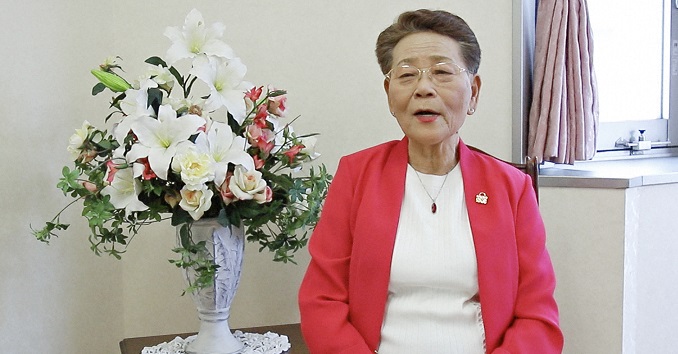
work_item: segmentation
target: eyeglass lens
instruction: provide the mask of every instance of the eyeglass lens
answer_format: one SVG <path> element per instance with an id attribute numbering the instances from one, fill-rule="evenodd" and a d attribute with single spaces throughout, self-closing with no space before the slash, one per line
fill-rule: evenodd
<path id="1" fill-rule="evenodd" d="M 424 72 L 426 72 L 431 80 L 436 83 L 447 83 L 453 81 L 455 76 L 466 70 L 461 68 L 453 63 L 446 63 L 438 63 L 428 68 L 420 69 L 414 66 L 408 65 L 402 65 L 392 69 L 388 75 L 389 79 L 403 85 L 411 84 L 415 82 L 418 82 Z"/>

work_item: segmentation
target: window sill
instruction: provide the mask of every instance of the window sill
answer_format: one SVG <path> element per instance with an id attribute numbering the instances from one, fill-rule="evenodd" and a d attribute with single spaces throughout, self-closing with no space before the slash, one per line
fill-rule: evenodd
<path id="1" fill-rule="evenodd" d="M 586 162 L 576 163 L 572 165 L 559 165 L 542 166 L 539 178 L 540 187 L 600 188 L 627 188 L 672 183 L 678 183 L 678 157 L 663 157 L 658 158 Z"/>

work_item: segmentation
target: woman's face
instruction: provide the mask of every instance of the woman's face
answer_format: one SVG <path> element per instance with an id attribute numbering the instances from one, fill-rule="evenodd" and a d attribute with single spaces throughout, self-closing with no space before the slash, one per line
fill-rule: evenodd
<path id="1" fill-rule="evenodd" d="M 428 71 L 420 76 L 419 80 L 406 85 L 394 78 L 383 81 L 388 98 L 389 108 L 396 118 L 402 130 L 412 143 L 423 145 L 435 145 L 449 143 L 455 144 L 458 140 L 458 132 L 465 120 L 467 114 L 472 114 L 476 107 L 481 82 L 479 76 L 464 71 L 451 77 L 449 82 L 433 82 Z M 446 36 L 431 32 L 420 32 L 405 36 L 393 49 L 393 68 L 406 64 L 421 69 L 425 69 L 442 62 L 452 62 L 464 69 L 466 69 L 458 42 Z"/>

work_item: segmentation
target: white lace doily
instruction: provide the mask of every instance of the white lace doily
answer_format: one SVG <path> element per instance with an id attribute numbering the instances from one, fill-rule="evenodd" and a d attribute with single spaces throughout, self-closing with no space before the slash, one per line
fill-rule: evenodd
<path id="1" fill-rule="evenodd" d="M 268 332 L 264 334 L 252 333 L 244 333 L 239 330 L 235 330 L 232 334 L 243 343 L 245 347 L 241 353 L 244 354 L 280 354 L 292 348 L 287 336 L 277 334 L 272 332 Z M 152 347 L 145 347 L 140 354 L 185 354 L 185 347 L 196 338 L 196 334 L 185 339 L 178 337 L 169 342 L 162 343 Z"/>

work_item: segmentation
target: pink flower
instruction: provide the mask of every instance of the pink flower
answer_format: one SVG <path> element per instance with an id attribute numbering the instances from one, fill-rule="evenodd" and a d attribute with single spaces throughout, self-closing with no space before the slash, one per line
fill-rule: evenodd
<path id="1" fill-rule="evenodd" d="M 272 198 L 273 194 L 272 189 L 268 186 L 266 186 L 263 191 L 260 192 L 256 194 L 254 194 L 253 199 L 259 204 L 267 203 L 272 201 Z"/>
<path id="2" fill-rule="evenodd" d="M 228 172 L 226 177 L 224 181 L 220 187 L 219 186 L 219 191 L 223 201 L 227 205 L 233 202 L 236 198 L 234 194 L 232 192 L 229 187 L 230 179 L 232 178 L 233 174 L 232 172 Z"/>
<path id="3" fill-rule="evenodd" d="M 289 159 L 290 163 L 292 163 L 293 162 L 295 157 L 305 146 L 301 144 L 297 144 L 299 145 L 295 145 L 285 152 L 284 153 Z"/>
<path id="4" fill-rule="evenodd" d="M 258 148 L 266 155 L 268 155 L 275 145 L 274 138 L 275 140 L 275 133 L 269 129 L 263 129 L 257 125 L 253 124 L 254 125 L 249 125 L 246 129 L 248 139 L 252 145 Z"/>
<path id="5" fill-rule="evenodd" d="M 267 127 L 267 123 L 266 119 L 268 116 L 267 106 L 263 105 L 260 105 L 258 109 L 257 113 L 254 118 L 253 121 L 256 125 L 262 128 L 266 128 Z"/>
<path id="6" fill-rule="evenodd" d="M 263 129 L 257 125 L 253 124 L 246 127 L 246 135 L 248 139 L 251 144 L 256 145 L 256 144 L 258 140 L 263 134 Z"/>
<path id="7" fill-rule="evenodd" d="M 263 86 L 259 86 L 261 87 L 253 87 L 249 90 L 245 92 L 244 100 L 246 105 L 246 112 L 250 112 L 255 105 L 257 100 L 259 99 L 263 90 Z"/>
<path id="8" fill-rule="evenodd" d="M 286 110 L 286 102 L 287 96 L 285 94 L 269 98 L 267 108 L 270 113 L 279 117 L 284 117 Z"/>
<path id="9" fill-rule="evenodd" d="M 263 167 L 266 161 L 263 159 L 259 158 L 259 156 L 257 155 L 252 156 L 252 157 L 254 161 L 255 169 L 259 170 L 260 169 Z"/>
<path id="10" fill-rule="evenodd" d="M 245 97 L 249 99 L 253 102 L 256 102 L 259 98 L 263 90 L 263 86 L 259 86 L 261 87 L 254 87 L 249 90 L 245 92 Z"/>
<path id="11" fill-rule="evenodd" d="M 114 162 L 114 160 L 109 160 L 105 163 L 108 169 L 108 173 L 105 181 L 111 184 L 114 178 L 116 172 L 123 166 Z"/>
<path id="12" fill-rule="evenodd" d="M 257 147 L 264 153 L 264 156 L 268 156 L 272 150 L 275 146 L 275 145 L 274 141 L 265 141 L 264 139 L 260 139 L 257 143 Z"/>
<path id="13" fill-rule="evenodd" d="M 153 170 L 151 169 L 150 164 L 147 157 L 145 157 L 137 160 L 138 163 L 140 163 L 144 165 L 144 169 L 142 173 L 142 179 L 146 180 L 150 180 L 157 177 L 157 176 Z"/>

